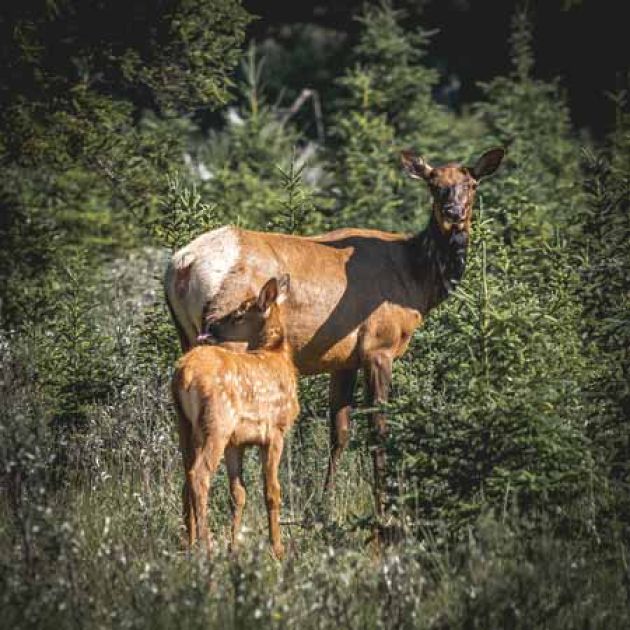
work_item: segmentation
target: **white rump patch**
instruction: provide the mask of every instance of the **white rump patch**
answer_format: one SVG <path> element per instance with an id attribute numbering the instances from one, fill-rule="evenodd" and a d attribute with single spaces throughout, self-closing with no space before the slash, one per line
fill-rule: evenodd
<path id="1" fill-rule="evenodd" d="M 225 279 L 230 273 L 238 261 L 241 251 L 237 230 L 230 225 L 203 234 L 178 251 L 172 256 L 169 271 L 167 272 L 169 297 L 180 322 L 185 326 L 187 333 L 192 340 L 198 334 L 202 311 L 205 304 L 216 297 Z M 186 295 L 178 296 L 174 287 L 177 270 L 193 264 L 189 278 Z"/>

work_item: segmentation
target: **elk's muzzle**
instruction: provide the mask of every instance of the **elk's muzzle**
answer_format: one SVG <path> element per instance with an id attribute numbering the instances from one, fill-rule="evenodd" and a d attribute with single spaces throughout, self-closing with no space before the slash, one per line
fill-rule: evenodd
<path id="1" fill-rule="evenodd" d="M 466 211 L 465 207 L 457 205 L 448 205 L 442 207 L 442 212 L 444 219 L 452 223 L 458 223 L 464 220 L 466 215 Z"/>

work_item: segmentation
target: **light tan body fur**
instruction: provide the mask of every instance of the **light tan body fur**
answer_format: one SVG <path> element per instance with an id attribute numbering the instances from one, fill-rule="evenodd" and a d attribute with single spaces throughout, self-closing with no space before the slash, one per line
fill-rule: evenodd
<path id="1" fill-rule="evenodd" d="M 173 307 L 184 311 L 185 331 L 188 342 L 191 346 L 202 327 L 203 307 L 209 303 L 213 314 L 219 316 L 231 311 L 241 300 L 257 291 L 267 277 L 291 270 L 294 287 L 291 293 L 287 321 L 287 335 L 295 354 L 295 363 L 302 374 L 310 374 L 360 368 L 365 357 L 376 349 L 387 348 L 393 357 L 400 356 L 407 347 L 411 333 L 422 322 L 422 314 L 430 305 L 422 288 L 410 278 L 405 282 L 392 283 L 391 268 L 407 268 L 408 236 L 369 230 L 346 229 L 311 238 L 243 230 L 236 228 L 222 228 L 238 243 L 239 259 L 224 278 L 222 286 L 213 295 L 200 278 L 196 278 L 194 261 L 214 256 L 215 233 L 204 234 L 187 246 L 185 252 L 177 252 L 173 259 L 171 277 L 175 278 L 182 263 L 191 263 L 191 279 L 188 284 L 181 282 L 179 292 L 175 282 L 166 285 Z M 187 288 L 195 282 L 207 300 L 197 300 L 195 292 Z"/>
<path id="2" fill-rule="evenodd" d="M 198 538 L 210 549 L 211 540 L 206 521 L 207 498 L 212 478 L 224 454 L 228 472 L 233 508 L 232 544 L 236 546 L 245 500 L 245 489 L 242 478 L 242 459 L 245 446 L 260 446 L 271 544 L 276 556 L 281 557 L 283 553 L 279 527 L 280 493 L 278 469 L 286 431 L 290 429 L 299 413 L 296 371 L 292 361 L 290 347 L 283 338 L 277 338 L 271 343 L 263 341 L 261 348 L 250 352 L 238 353 L 216 346 L 196 346 L 184 355 L 177 364 L 172 383 L 173 394 L 180 418 L 180 441 L 186 476 L 183 495 L 184 515 L 190 545 Z M 278 318 L 278 313 L 271 312 L 270 319 Z M 264 323 L 279 326 L 278 321 Z"/>

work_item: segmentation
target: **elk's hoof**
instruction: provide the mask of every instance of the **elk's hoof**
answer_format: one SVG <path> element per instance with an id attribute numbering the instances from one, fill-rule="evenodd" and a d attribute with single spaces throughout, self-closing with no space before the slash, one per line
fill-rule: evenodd
<path id="1" fill-rule="evenodd" d="M 378 550 L 382 548 L 403 542 L 406 536 L 405 529 L 398 524 L 390 522 L 386 524 L 380 523 L 375 524 L 370 536 L 366 539 L 365 544 L 367 545 L 372 544 Z"/>

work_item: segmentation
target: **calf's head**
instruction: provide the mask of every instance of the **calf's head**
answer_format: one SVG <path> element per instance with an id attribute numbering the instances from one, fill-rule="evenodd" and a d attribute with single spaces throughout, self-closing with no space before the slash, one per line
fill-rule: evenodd
<path id="1" fill-rule="evenodd" d="M 202 330 L 197 339 L 197 343 L 210 343 L 219 344 L 235 342 L 246 342 L 249 350 L 260 348 L 269 348 L 281 344 L 285 337 L 284 309 L 282 305 L 286 300 L 290 290 L 290 277 L 288 273 L 276 278 L 272 278 L 267 281 L 256 297 L 251 297 L 242 302 L 236 309 L 219 319 L 202 323 Z"/>
<path id="2" fill-rule="evenodd" d="M 423 180 L 428 184 L 433 200 L 432 208 L 433 216 L 441 233 L 448 237 L 454 232 L 469 231 L 472 219 L 472 211 L 476 190 L 480 180 L 494 172 L 500 164 L 505 154 L 505 149 L 498 147 L 486 151 L 476 162 L 474 166 L 465 166 L 455 163 L 432 167 L 421 157 L 416 155 L 411 151 L 403 151 L 400 156 L 403 167 L 410 177 Z"/>

